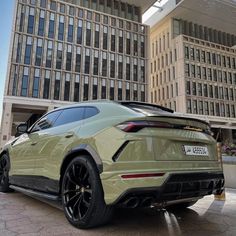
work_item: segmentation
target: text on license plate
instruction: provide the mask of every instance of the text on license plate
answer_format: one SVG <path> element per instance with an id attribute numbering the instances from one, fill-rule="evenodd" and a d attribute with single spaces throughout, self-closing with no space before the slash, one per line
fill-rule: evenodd
<path id="1" fill-rule="evenodd" d="M 207 156 L 209 155 L 208 148 L 203 146 L 193 146 L 183 145 L 183 148 L 186 155 L 193 156 Z"/>

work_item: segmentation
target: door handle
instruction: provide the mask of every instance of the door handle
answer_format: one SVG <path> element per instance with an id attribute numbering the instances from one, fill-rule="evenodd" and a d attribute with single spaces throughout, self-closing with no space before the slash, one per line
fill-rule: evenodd
<path id="1" fill-rule="evenodd" d="M 37 142 L 32 142 L 31 145 L 33 146 L 37 144 Z"/>
<path id="2" fill-rule="evenodd" d="M 66 138 L 70 138 L 74 136 L 74 133 L 72 132 L 70 132 L 66 134 L 65 137 Z"/>

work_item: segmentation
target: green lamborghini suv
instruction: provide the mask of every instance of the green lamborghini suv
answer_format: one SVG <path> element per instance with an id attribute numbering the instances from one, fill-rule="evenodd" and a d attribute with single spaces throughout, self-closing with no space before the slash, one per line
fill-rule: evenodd
<path id="1" fill-rule="evenodd" d="M 160 207 L 176 206 L 181 207 L 188 207 L 204 196 L 211 194 L 220 194 L 224 187 L 224 178 L 219 153 L 208 123 L 200 120 L 178 115 L 171 110 L 160 106 L 146 103 L 130 102 L 94 101 L 96 102 L 85 102 L 56 109 L 42 116 L 32 127 L 28 128 L 26 124 L 20 124 L 17 128 L 17 137 L 6 144 L 0 155 L 0 191 L 7 192 L 12 189 L 33 196 L 61 202 L 66 217 L 71 224 L 80 228 L 91 228 L 105 223 L 111 218 L 113 209 L 117 207 L 126 207 L 130 208 L 155 206 Z"/>

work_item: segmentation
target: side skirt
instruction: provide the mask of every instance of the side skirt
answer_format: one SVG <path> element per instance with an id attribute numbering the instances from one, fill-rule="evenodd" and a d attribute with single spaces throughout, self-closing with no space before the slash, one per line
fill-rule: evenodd
<path id="1" fill-rule="evenodd" d="M 39 198 L 43 198 L 50 201 L 60 201 L 60 197 L 57 195 L 50 194 L 34 190 L 24 188 L 13 185 L 10 185 L 10 188 L 22 193 L 23 193 L 29 196 Z"/>

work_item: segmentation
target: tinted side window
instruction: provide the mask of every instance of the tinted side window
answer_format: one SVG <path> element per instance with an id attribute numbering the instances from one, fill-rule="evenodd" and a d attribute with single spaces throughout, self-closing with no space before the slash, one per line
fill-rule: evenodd
<path id="1" fill-rule="evenodd" d="M 98 109 L 94 107 L 86 107 L 85 110 L 85 115 L 84 119 L 90 118 L 90 117 L 94 116 L 99 113 Z"/>
<path id="2" fill-rule="evenodd" d="M 56 112 L 49 113 L 49 114 L 45 116 L 36 123 L 31 132 L 34 132 L 50 128 L 52 127 L 54 122 L 58 117 L 61 113 L 61 111 L 54 111 Z"/>
<path id="3" fill-rule="evenodd" d="M 56 121 L 53 126 L 58 126 L 82 120 L 84 116 L 84 108 L 82 107 L 77 107 L 75 108 L 71 108 L 63 110 L 63 111 Z"/>

